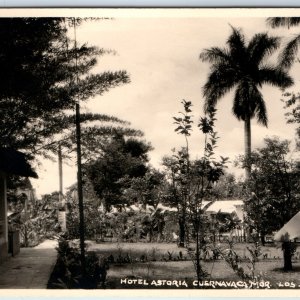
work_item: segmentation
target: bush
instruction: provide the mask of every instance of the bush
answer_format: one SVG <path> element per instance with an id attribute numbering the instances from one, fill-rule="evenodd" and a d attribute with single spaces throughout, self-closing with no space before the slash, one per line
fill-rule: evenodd
<path id="1" fill-rule="evenodd" d="M 87 289 L 104 288 L 105 284 L 108 267 L 108 261 L 105 259 L 99 259 L 95 252 L 86 252 L 85 257 L 86 270 L 86 274 L 82 274 L 81 266 L 80 253 L 79 248 L 75 246 L 71 248 L 69 241 L 65 237 L 61 237 L 57 249 L 58 255 L 57 262 L 48 284 L 48 288 L 60 288 L 73 289 L 82 288 Z"/>

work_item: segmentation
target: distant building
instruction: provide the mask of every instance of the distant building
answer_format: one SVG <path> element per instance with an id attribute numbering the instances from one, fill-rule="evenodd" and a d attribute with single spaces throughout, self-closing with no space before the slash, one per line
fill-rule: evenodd
<path id="1" fill-rule="evenodd" d="M 24 180 L 24 184 L 16 189 L 16 196 L 23 195 L 25 195 L 28 200 L 28 205 L 34 205 L 36 202 L 37 198 L 35 189 L 33 188 L 31 183 L 28 177 Z"/>
<path id="2" fill-rule="evenodd" d="M 207 212 L 214 213 L 219 213 L 217 212 L 232 214 L 236 214 L 236 215 L 243 223 L 244 219 L 244 212 L 243 210 L 244 204 L 243 200 L 218 200 L 220 201 L 215 201 L 207 210 Z M 203 201 L 203 206 L 207 205 L 210 201 Z"/>
<path id="3" fill-rule="evenodd" d="M 239 224 L 233 229 L 229 232 L 223 233 L 222 235 L 228 237 L 226 236 L 230 236 L 234 238 L 239 241 L 242 241 L 245 237 L 246 231 L 244 223 L 244 204 L 243 200 L 218 200 L 220 201 L 216 201 L 210 206 L 209 206 L 206 212 L 210 215 L 212 219 L 215 218 L 218 213 L 221 214 L 226 215 L 226 214 L 230 216 L 234 219 L 238 221 Z M 203 207 L 208 204 L 209 204 L 209 201 L 204 201 L 203 203 Z"/>

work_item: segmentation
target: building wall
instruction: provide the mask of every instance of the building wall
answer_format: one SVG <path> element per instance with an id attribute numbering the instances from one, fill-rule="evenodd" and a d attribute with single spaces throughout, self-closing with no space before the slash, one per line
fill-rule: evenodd
<path id="1" fill-rule="evenodd" d="M 1 172 L 0 173 L 0 263 L 7 257 L 8 253 L 8 233 L 7 214 L 7 207 L 6 186 L 6 177 L 5 173 Z"/>

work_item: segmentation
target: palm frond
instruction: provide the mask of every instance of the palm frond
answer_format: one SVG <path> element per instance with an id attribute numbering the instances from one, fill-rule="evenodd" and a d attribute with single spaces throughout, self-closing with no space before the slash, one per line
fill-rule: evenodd
<path id="1" fill-rule="evenodd" d="M 260 34 L 255 34 L 254 36 L 249 43 L 247 49 L 248 54 L 250 59 L 250 63 L 255 65 L 259 65 L 262 60 L 267 56 L 271 55 L 279 47 L 280 43 L 280 38 L 276 37 L 270 37 L 265 33 L 258 33 Z"/>
<path id="2" fill-rule="evenodd" d="M 203 96 L 205 99 L 205 104 L 204 109 L 207 113 L 210 107 L 215 107 L 217 101 L 221 98 L 234 87 L 238 80 L 237 74 L 236 70 L 232 68 L 230 69 L 223 65 L 220 65 L 220 68 L 216 69 L 210 73 L 207 81 L 203 88 Z"/>
<path id="3" fill-rule="evenodd" d="M 245 120 L 247 115 L 251 118 L 256 117 L 258 122 L 267 127 L 268 120 L 267 116 L 267 112 L 265 104 L 263 97 L 261 93 L 256 86 L 255 82 L 243 81 L 239 85 L 236 91 L 234 99 L 233 114 L 240 120 Z"/>
<path id="4" fill-rule="evenodd" d="M 270 84 L 277 87 L 282 88 L 287 88 L 293 85 L 295 83 L 294 82 L 292 78 L 287 72 L 282 69 L 270 66 L 263 66 L 259 71 L 257 75 L 258 75 L 258 82 L 260 85 L 265 84 Z"/>
<path id="5" fill-rule="evenodd" d="M 267 127 L 268 123 L 268 118 L 266 106 L 262 96 L 260 92 L 258 95 L 257 93 L 257 98 L 255 101 L 257 104 L 255 109 L 255 113 L 257 120 L 257 122 L 261 124 L 266 127 Z"/>
<path id="6" fill-rule="evenodd" d="M 81 123 L 94 122 L 92 121 L 110 122 L 117 123 L 126 125 L 130 125 L 131 124 L 127 121 L 125 121 L 113 116 L 102 114 L 86 113 L 82 113 L 80 117 L 80 121 Z M 75 121 L 75 116 L 73 115 L 66 115 L 62 118 L 61 122 L 66 123 L 64 122 L 70 123 L 74 123 Z"/>
<path id="7" fill-rule="evenodd" d="M 199 55 L 199 59 L 203 61 L 203 62 L 207 61 L 214 64 L 223 63 L 231 61 L 231 59 L 230 54 L 229 54 L 227 49 L 223 49 L 216 47 L 211 47 L 213 48 L 205 49 L 204 49 L 202 53 Z"/>
<path id="8" fill-rule="evenodd" d="M 81 122 L 102 121 L 100 122 L 110 122 L 122 124 L 126 125 L 130 125 L 131 124 L 127 121 L 125 121 L 113 116 L 101 114 L 85 113 L 84 113 L 80 115 Z"/>
<path id="9" fill-rule="evenodd" d="M 202 209 L 203 212 L 206 212 L 210 206 L 211 207 L 216 201 L 217 200 L 213 200 L 204 205 L 204 207 Z"/>
<path id="10" fill-rule="evenodd" d="M 79 99 L 84 101 L 92 97 L 94 92 L 98 94 L 98 95 L 102 95 L 110 89 L 121 85 L 126 83 L 130 83 L 130 77 L 126 71 L 118 71 L 116 72 L 106 71 L 99 74 L 91 74 L 82 79 L 78 82 L 74 88 L 74 93 L 78 93 Z M 91 86 L 93 86 L 94 90 L 90 89 Z"/>
<path id="11" fill-rule="evenodd" d="M 249 87 L 247 82 L 243 81 L 239 83 L 235 92 L 233 103 L 232 112 L 235 117 L 239 120 L 245 120 L 245 116 L 250 113 L 249 112 L 249 101 L 250 103 L 249 94 Z"/>
<path id="12" fill-rule="evenodd" d="M 283 68 L 289 69 L 293 63 L 295 61 L 299 46 L 300 42 L 300 35 L 297 35 L 286 44 L 279 56 L 279 65 L 282 69 Z"/>
<path id="13" fill-rule="evenodd" d="M 124 127 L 114 126 L 94 126 L 92 127 L 82 128 L 82 136 L 91 137 L 91 135 L 96 136 L 98 136 L 102 138 L 104 136 L 112 136 L 117 134 L 119 135 L 123 135 L 129 137 L 141 137 L 144 135 L 142 131 Z"/>
<path id="14" fill-rule="evenodd" d="M 239 29 L 232 27 L 233 32 L 232 33 L 229 37 L 227 41 L 227 44 L 229 47 L 230 54 L 232 58 L 232 60 L 236 60 L 234 59 L 240 60 L 241 58 L 245 58 L 247 57 L 246 52 L 245 38 L 240 29 Z"/>
<path id="15" fill-rule="evenodd" d="M 267 24 L 273 28 L 280 27 L 280 26 L 289 27 L 287 28 L 294 26 L 298 26 L 300 23 L 300 17 L 269 17 L 271 18 L 267 18 Z"/>

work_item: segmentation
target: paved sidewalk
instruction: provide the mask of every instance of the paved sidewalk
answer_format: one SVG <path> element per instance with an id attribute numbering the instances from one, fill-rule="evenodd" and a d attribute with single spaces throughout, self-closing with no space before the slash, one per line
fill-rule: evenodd
<path id="1" fill-rule="evenodd" d="M 34 248 L 22 248 L 19 254 L 14 257 L 10 257 L 0 265 L 0 289 L 44 289 L 47 287 L 47 283 L 56 261 L 57 253 L 55 249 L 56 245 L 56 241 L 47 241 Z"/>

